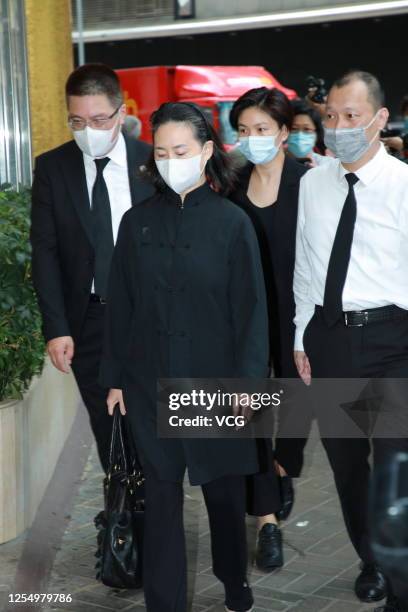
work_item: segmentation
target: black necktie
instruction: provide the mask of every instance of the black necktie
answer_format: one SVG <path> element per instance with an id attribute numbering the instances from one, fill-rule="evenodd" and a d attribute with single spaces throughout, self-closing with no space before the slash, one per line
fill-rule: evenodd
<path id="1" fill-rule="evenodd" d="M 94 277 L 95 293 L 101 297 L 106 298 L 108 278 L 114 245 L 112 227 L 112 221 L 110 204 L 108 190 L 103 175 L 103 171 L 110 159 L 107 157 L 99 159 L 95 159 L 97 173 L 95 182 L 92 191 L 92 207 L 93 233 L 95 253 L 95 272 Z"/>
<path id="2" fill-rule="evenodd" d="M 329 327 L 335 325 L 340 318 L 343 310 L 342 296 L 347 274 L 349 264 L 355 224 L 357 212 L 357 205 L 354 190 L 354 185 L 359 179 L 355 174 L 350 173 L 345 175 L 349 188 L 347 196 L 342 210 L 334 241 L 329 261 L 325 287 L 323 307 L 325 321 Z"/>

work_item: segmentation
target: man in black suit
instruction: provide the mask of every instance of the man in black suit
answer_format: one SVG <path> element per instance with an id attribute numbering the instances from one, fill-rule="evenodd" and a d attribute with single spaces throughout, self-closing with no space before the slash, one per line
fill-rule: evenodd
<path id="1" fill-rule="evenodd" d="M 140 178 L 138 172 L 148 159 L 152 147 L 137 140 L 126 138 L 121 131 L 126 112 L 118 77 L 112 69 L 101 64 L 89 64 L 77 68 L 69 77 L 66 84 L 66 96 L 69 124 L 75 139 L 36 158 L 32 198 L 32 226 L 31 230 L 33 279 L 41 311 L 48 354 L 56 368 L 67 373 L 71 366 L 88 413 L 103 468 L 107 470 L 112 418 L 108 415 L 106 404 L 107 390 L 99 385 L 98 378 L 103 336 L 106 290 L 111 258 L 121 218 L 125 211 L 152 195 L 152 188 Z"/>

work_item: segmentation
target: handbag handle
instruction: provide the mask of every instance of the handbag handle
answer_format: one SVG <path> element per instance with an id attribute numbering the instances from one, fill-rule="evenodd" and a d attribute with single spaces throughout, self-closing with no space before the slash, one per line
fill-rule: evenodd
<path id="1" fill-rule="evenodd" d="M 119 409 L 119 404 L 116 404 L 113 413 L 113 418 L 112 435 L 110 449 L 108 478 L 110 478 L 119 462 L 123 468 L 123 470 L 127 476 L 136 476 L 138 485 L 144 483 L 144 478 L 142 466 L 138 456 L 131 431 Z"/>
<path id="2" fill-rule="evenodd" d="M 125 472 L 128 473 L 128 465 L 127 456 L 123 434 L 121 412 L 120 414 L 119 404 L 116 404 L 114 408 L 113 417 L 112 433 L 109 457 L 109 473 L 112 473 L 118 454 L 119 456 L 119 460 L 122 464 Z M 119 444 L 119 449 L 117 448 Z"/>
<path id="3" fill-rule="evenodd" d="M 140 475 L 143 471 L 142 466 L 138 455 L 129 422 L 125 421 L 122 417 L 123 426 L 124 430 L 123 435 L 129 466 L 133 474 L 139 473 Z"/>

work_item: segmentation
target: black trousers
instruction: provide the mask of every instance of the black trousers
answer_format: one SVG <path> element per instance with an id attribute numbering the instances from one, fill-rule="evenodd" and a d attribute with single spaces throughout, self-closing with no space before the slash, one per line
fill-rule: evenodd
<path id="1" fill-rule="evenodd" d="M 183 485 L 179 482 L 160 481 L 152 467 L 145 465 L 146 481 L 144 559 L 144 589 L 147 612 L 187 612 L 187 574 L 184 527 L 183 522 Z M 247 553 L 245 515 L 245 476 L 227 476 L 202 485 L 202 489 L 208 513 L 211 533 L 211 545 L 214 573 L 225 586 L 226 604 L 232 610 L 248 610 L 253 602 L 252 594 L 247 582 Z"/>
<path id="2" fill-rule="evenodd" d="M 275 457 L 277 461 L 285 470 L 289 476 L 295 478 L 300 476 L 304 462 L 304 451 L 310 432 L 311 426 L 313 419 L 313 415 L 308 406 L 303 406 L 301 409 L 295 408 L 280 410 L 278 428 L 275 441 Z M 279 364 L 279 368 L 275 368 L 275 376 L 281 378 L 298 378 L 298 374 L 296 368 L 292 349 Z M 305 437 L 301 437 L 293 433 L 296 428 L 296 431 L 305 433 Z"/>
<path id="3" fill-rule="evenodd" d="M 302 406 L 280 412 L 278 429 L 275 441 L 275 456 L 276 460 L 285 470 L 288 476 L 295 478 L 300 476 L 303 468 L 304 460 L 304 450 L 308 440 L 308 437 L 295 436 L 294 431 L 300 431 L 309 437 L 312 422 L 314 417 L 308 406 Z"/>
<path id="4" fill-rule="evenodd" d="M 256 474 L 247 477 L 247 510 L 248 514 L 259 517 L 277 513 L 281 508 L 281 497 L 279 479 L 275 466 L 275 459 L 285 470 L 290 477 L 300 477 L 304 461 L 304 450 L 308 437 L 293 437 L 294 427 L 291 426 L 296 422 L 296 430 L 309 435 L 313 416 L 306 405 L 302 410 L 282 411 L 279 417 L 278 428 L 275 441 L 275 449 L 273 449 L 273 443 L 271 439 L 257 439 L 257 446 L 260 471 Z M 274 376 L 281 378 L 296 378 L 297 374 L 293 358 L 290 362 L 287 357 L 284 361 L 274 361 Z"/>
<path id="5" fill-rule="evenodd" d="M 87 312 L 80 339 L 76 342 L 72 365 L 72 369 L 84 403 L 89 415 L 91 427 L 96 441 L 99 458 L 104 471 L 107 472 L 112 428 L 112 417 L 108 414 L 106 402 L 108 389 L 101 387 L 98 381 L 103 342 L 105 305 L 90 302 Z"/>
<path id="6" fill-rule="evenodd" d="M 310 361 L 313 378 L 348 378 L 408 379 L 408 319 L 375 323 L 360 327 L 348 327 L 341 321 L 331 328 L 326 327 L 321 308 L 317 307 L 314 315 L 305 331 L 304 338 L 305 351 Z M 374 560 L 370 544 L 368 509 L 370 474 L 369 458 L 371 451 L 369 438 L 347 438 L 323 437 L 322 441 L 332 468 L 346 526 L 351 540 L 360 558 L 366 563 Z M 408 437 L 372 438 L 374 470 L 390 460 L 396 451 L 408 451 Z M 326 431 L 330 424 L 330 397 L 327 406 L 318 407 L 318 420 L 321 431 Z"/>
<path id="7" fill-rule="evenodd" d="M 247 485 L 247 513 L 253 516 L 260 517 L 272 514 L 276 514 L 281 508 L 281 498 L 279 482 L 279 478 L 275 466 L 273 444 L 271 439 L 256 439 L 257 446 L 258 458 L 260 469 L 258 473 L 246 477 Z"/>

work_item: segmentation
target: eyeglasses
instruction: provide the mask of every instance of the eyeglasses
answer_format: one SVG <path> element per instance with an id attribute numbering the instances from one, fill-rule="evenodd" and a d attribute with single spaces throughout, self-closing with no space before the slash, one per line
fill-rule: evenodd
<path id="1" fill-rule="evenodd" d="M 106 117 L 98 117 L 93 119 L 87 120 L 80 118 L 75 117 L 68 119 L 68 125 L 71 129 L 75 131 L 79 131 L 83 130 L 87 126 L 96 129 L 106 129 L 106 127 L 109 123 L 112 118 L 117 114 L 122 105 L 120 105 L 110 116 Z"/>

